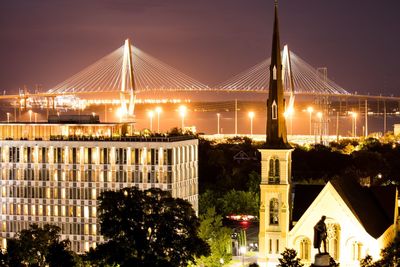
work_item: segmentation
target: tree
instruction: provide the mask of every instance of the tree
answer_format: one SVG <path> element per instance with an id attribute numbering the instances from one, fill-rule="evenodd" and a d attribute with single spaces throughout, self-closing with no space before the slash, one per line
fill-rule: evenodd
<path id="1" fill-rule="evenodd" d="M 231 229 L 223 226 L 222 221 L 223 220 L 222 216 L 217 214 L 214 207 L 209 208 L 205 214 L 200 216 L 200 220 L 199 237 L 207 242 L 211 249 L 211 254 L 208 256 L 203 256 L 197 259 L 196 263 L 201 266 L 216 267 L 220 267 L 220 261 L 222 258 L 226 264 L 231 260 Z"/>
<path id="2" fill-rule="evenodd" d="M 53 225 L 45 224 L 42 229 L 36 224 L 32 224 L 29 229 L 25 229 L 18 233 L 16 238 L 10 239 L 6 242 L 8 243 L 7 250 L 5 257 L 6 266 L 51 266 L 49 267 L 58 266 L 75 266 L 76 262 L 74 257 L 74 253 L 69 249 L 70 243 L 68 240 L 60 240 L 60 228 Z"/>
<path id="3" fill-rule="evenodd" d="M 279 267 L 300 267 L 305 266 L 299 261 L 301 261 L 297 256 L 297 252 L 293 249 L 285 248 L 285 251 L 281 253 L 282 257 L 278 259 L 279 261 Z"/>
<path id="4" fill-rule="evenodd" d="M 237 191 L 233 189 L 224 195 L 220 200 L 221 203 L 220 206 L 223 215 L 239 214 L 243 214 L 252 215 L 258 216 L 259 212 L 259 195 L 255 193 L 251 192 L 241 191 Z"/>
<path id="5" fill-rule="evenodd" d="M 185 266 L 196 257 L 209 254 L 209 247 L 205 241 L 198 237 L 199 220 L 189 202 L 182 199 L 172 198 L 168 192 L 153 188 L 148 190 L 142 191 L 135 187 L 122 189 L 118 191 L 105 191 L 99 195 L 99 217 L 101 229 L 101 234 L 109 240 L 88 252 L 88 258 L 94 266 L 114 265 L 127 266 Z"/>

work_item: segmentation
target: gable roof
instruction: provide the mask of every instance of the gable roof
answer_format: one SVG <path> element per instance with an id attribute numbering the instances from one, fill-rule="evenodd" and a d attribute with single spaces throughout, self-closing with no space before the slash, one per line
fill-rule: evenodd
<path id="1" fill-rule="evenodd" d="M 353 179 L 349 178 L 337 178 L 330 182 L 334 188 L 360 223 L 371 236 L 375 238 L 379 238 L 394 222 L 396 200 L 396 186 L 390 186 L 362 187 Z M 324 187 L 323 185 L 295 185 L 294 190 L 294 197 L 292 215 L 292 221 L 299 221 L 307 209 L 321 192 Z"/>
<path id="2" fill-rule="evenodd" d="M 339 178 L 331 181 L 331 183 L 346 204 L 366 230 L 372 237 L 377 238 L 381 236 L 394 222 L 396 198 L 396 187 L 392 186 L 361 187 L 357 182 L 352 179 Z"/>
<path id="3" fill-rule="evenodd" d="M 292 213 L 292 221 L 293 221 L 297 222 L 312 203 L 322 190 L 324 187 L 324 185 L 299 184 L 296 184 L 293 189 L 294 197 Z"/>

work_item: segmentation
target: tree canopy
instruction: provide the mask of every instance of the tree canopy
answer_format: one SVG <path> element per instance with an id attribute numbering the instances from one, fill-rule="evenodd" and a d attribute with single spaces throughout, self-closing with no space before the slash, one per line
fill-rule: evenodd
<path id="1" fill-rule="evenodd" d="M 154 188 L 143 191 L 135 187 L 121 189 L 117 191 L 105 191 L 99 197 L 99 216 L 101 233 L 108 241 L 89 251 L 88 258 L 94 266 L 110 265 L 131 266 L 187 266 L 188 262 L 194 261 L 195 257 L 209 254 L 210 250 L 208 244 L 198 236 L 199 221 L 190 203 L 182 199 L 172 198 L 168 192 Z"/>
<path id="2" fill-rule="evenodd" d="M 52 267 L 65 266 L 76 266 L 76 255 L 69 249 L 70 243 L 68 240 L 60 240 L 60 228 L 53 225 L 45 224 L 42 229 L 36 224 L 32 224 L 29 229 L 25 229 L 18 233 L 16 238 L 10 239 L 7 240 L 7 250 L 3 258 L 4 266 L 48 266 Z"/>

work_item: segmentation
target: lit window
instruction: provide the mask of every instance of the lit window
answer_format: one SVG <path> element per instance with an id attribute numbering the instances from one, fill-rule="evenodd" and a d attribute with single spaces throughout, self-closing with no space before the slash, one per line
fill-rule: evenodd
<path id="1" fill-rule="evenodd" d="M 96 198 L 96 190 L 94 187 L 92 190 L 92 199 L 95 200 Z"/>
<path id="2" fill-rule="evenodd" d="M 62 188 L 61 191 L 61 198 L 64 199 L 66 198 L 66 192 L 65 188 Z"/>
<path id="3" fill-rule="evenodd" d="M 309 260 L 310 258 L 310 253 L 311 243 L 309 239 L 305 238 L 300 241 L 300 251 L 299 255 L 302 260 Z"/>
<path id="4" fill-rule="evenodd" d="M 271 115 L 273 120 L 277 120 L 278 118 L 277 103 L 276 105 L 275 99 L 273 103 L 272 102 L 271 111 Z"/>
<path id="5" fill-rule="evenodd" d="M 87 235 L 89 234 L 89 224 L 84 224 L 84 234 Z"/>
<path id="6" fill-rule="evenodd" d="M 92 207 L 92 215 L 91 213 L 92 217 L 96 217 L 97 210 L 96 207 Z"/>
<path id="7" fill-rule="evenodd" d="M 66 208 L 63 204 L 63 206 L 61 206 L 61 216 L 65 217 L 66 215 Z"/>
<path id="8" fill-rule="evenodd" d="M 88 206 L 84 206 L 84 218 L 89 218 L 89 207 Z"/>
<path id="9" fill-rule="evenodd" d="M 97 233 L 97 228 L 96 224 L 92 224 L 92 235 L 96 235 Z"/>

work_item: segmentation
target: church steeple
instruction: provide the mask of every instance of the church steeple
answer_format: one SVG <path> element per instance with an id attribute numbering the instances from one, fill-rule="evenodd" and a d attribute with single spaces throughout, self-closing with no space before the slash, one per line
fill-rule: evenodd
<path id="1" fill-rule="evenodd" d="M 278 8 L 277 0 L 275 0 L 274 28 L 273 32 L 272 49 L 270 71 L 269 94 L 267 102 L 267 137 L 266 148 L 279 149 L 286 149 L 291 147 L 287 140 L 286 124 L 284 114 L 285 106 L 283 88 L 283 72 L 281 54 L 279 32 L 278 13 L 277 6 Z"/>

